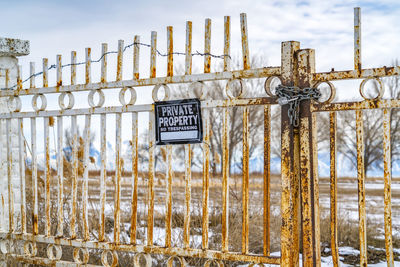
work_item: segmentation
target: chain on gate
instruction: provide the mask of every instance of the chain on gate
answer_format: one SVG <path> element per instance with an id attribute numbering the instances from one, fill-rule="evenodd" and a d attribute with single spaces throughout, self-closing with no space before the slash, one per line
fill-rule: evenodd
<path id="1" fill-rule="evenodd" d="M 317 88 L 304 88 L 300 89 L 299 87 L 293 86 L 288 86 L 278 85 L 275 90 L 278 97 L 278 102 L 280 106 L 284 105 L 289 104 L 288 115 L 291 126 L 298 127 L 299 125 L 299 105 L 302 100 L 306 100 L 310 99 L 317 100 L 321 97 L 321 91 Z"/>

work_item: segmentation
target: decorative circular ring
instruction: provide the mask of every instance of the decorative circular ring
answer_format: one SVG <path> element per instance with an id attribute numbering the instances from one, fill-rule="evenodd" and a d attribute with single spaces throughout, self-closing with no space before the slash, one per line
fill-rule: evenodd
<path id="1" fill-rule="evenodd" d="M 9 240 L 1 240 L 0 243 L 0 250 L 2 254 L 6 254 L 10 252 L 10 244 Z"/>
<path id="2" fill-rule="evenodd" d="M 150 254 L 144 253 L 137 253 L 134 257 L 134 267 L 151 267 L 152 265 L 152 259 Z M 140 262 L 141 258 L 145 259 L 145 263 L 146 262 L 144 266 L 140 264 Z"/>
<path id="3" fill-rule="evenodd" d="M 190 98 L 197 98 L 196 94 L 195 96 L 196 89 L 199 90 L 200 94 L 198 94 L 198 98 L 199 98 L 202 100 L 207 96 L 208 92 L 208 87 L 204 82 L 200 81 L 197 81 L 190 84 L 188 90 L 188 94 Z"/>
<path id="4" fill-rule="evenodd" d="M 47 105 L 47 100 L 45 96 L 46 95 L 40 94 L 35 94 L 32 98 L 32 105 L 33 109 L 37 112 L 38 111 L 42 111 L 46 109 Z M 41 102 L 41 106 L 39 108 L 37 104 L 38 100 L 38 97 L 40 97 Z"/>
<path id="5" fill-rule="evenodd" d="M 371 78 L 367 78 L 362 81 L 359 88 L 361 96 L 366 100 L 376 100 L 381 99 L 384 93 L 384 86 L 382 82 L 379 78 L 375 78 L 373 77 Z M 369 98 L 365 95 L 364 88 L 365 84 L 370 80 L 373 80 L 377 82 L 379 86 L 379 90 L 378 95 L 374 98 Z"/>
<path id="6" fill-rule="evenodd" d="M 273 93 L 272 92 L 271 87 L 272 83 L 275 79 L 279 79 L 279 80 L 282 84 L 280 77 L 281 76 L 272 76 L 268 77 L 265 81 L 264 85 L 264 89 L 268 96 L 272 97 L 276 97 L 277 96 Z"/>
<path id="7" fill-rule="evenodd" d="M 35 242 L 27 241 L 24 244 L 24 249 L 23 247 L 25 255 L 30 256 L 36 256 L 37 252 L 37 246 Z"/>
<path id="8" fill-rule="evenodd" d="M 58 100 L 59 105 L 62 110 L 71 109 L 74 105 L 74 95 L 70 92 L 64 92 L 60 94 Z M 68 105 L 65 105 L 65 96 L 68 96 Z"/>
<path id="9" fill-rule="evenodd" d="M 204 265 L 204 267 L 210 267 L 212 266 L 223 267 L 225 266 L 223 262 L 218 260 L 216 260 L 210 259 L 206 261 Z"/>
<path id="10" fill-rule="evenodd" d="M 20 111 L 22 107 L 22 103 L 20 97 L 18 96 L 10 96 L 7 100 L 7 106 L 10 112 L 18 112 Z"/>
<path id="11" fill-rule="evenodd" d="M 252 263 L 248 266 L 251 267 L 256 267 L 256 266 L 260 267 L 264 267 L 264 264 L 262 263 Z"/>
<path id="12" fill-rule="evenodd" d="M 73 253 L 73 257 L 75 262 L 79 264 L 87 264 L 87 263 L 89 260 L 89 252 L 87 248 L 80 248 L 76 247 L 78 248 L 74 248 Z M 80 256 L 80 252 L 82 252 L 82 259 Z"/>
<path id="13" fill-rule="evenodd" d="M 329 87 L 330 91 L 329 98 L 328 96 L 327 100 L 320 102 L 322 101 L 317 100 L 317 102 L 322 103 L 329 103 L 333 101 L 336 95 L 336 89 L 334 85 L 331 82 L 327 81 L 318 81 L 320 82 L 316 82 L 313 86 L 313 88 L 317 88 L 322 84 L 326 83 Z"/>
<path id="14" fill-rule="evenodd" d="M 103 91 L 99 89 L 98 90 L 94 89 L 90 91 L 88 95 L 88 102 L 90 107 L 94 108 L 98 108 L 104 105 L 105 99 Z M 97 93 L 99 97 L 98 103 L 96 105 L 94 102 L 94 95 Z"/>
<path id="15" fill-rule="evenodd" d="M 230 99 L 237 99 L 242 97 L 246 94 L 247 90 L 247 88 L 245 82 L 240 78 L 236 78 L 238 79 L 232 79 L 228 80 L 228 81 L 225 88 L 225 92 L 226 96 Z M 238 95 L 236 96 L 235 97 L 232 91 L 232 86 L 234 82 L 235 82 L 238 81 L 240 85 L 240 90 Z"/>
<path id="16" fill-rule="evenodd" d="M 114 267 L 118 265 L 118 255 L 116 251 L 112 251 L 108 250 L 107 251 L 103 251 L 101 255 L 101 261 L 104 266 L 109 267 Z M 108 260 L 108 255 L 111 255 L 111 261 L 112 259 L 111 265 Z"/>
<path id="17" fill-rule="evenodd" d="M 170 95 L 170 88 L 165 84 L 158 84 L 153 88 L 152 93 L 152 97 L 155 102 L 161 101 L 165 101 L 169 99 Z M 164 90 L 164 97 L 163 99 L 159 99 L 158 96 L 159 90 L 162 86 Z"/>
<path id="18" fill-rule="evenodd" d="M 47 255 L 50 260 L 60 260 L 62 256 L 62 249 L 60 245 L 49 244 L 47 248 Z M 55 256 L 54 253 L 54 249 L 55 251 Z"/>
<path id="19" fill-rule="evenodd" d="M 119 93 L 119 99 L 120 103 L 124 106 L 130 105 L 134 105 L 136 101 L 137 97 L 137 94 L 135 88 L 131 87 L 125 87 L 121 89 Z M 130 98 L 129 102 L 126 102 L 125 99 L 125 94 L 128 89 L 130 92 Z"/>
<path id="20" fill-rule="evenodd" d="M 173 267 L 174 260 L 177 259 L 179 262 L 181 267 L 186 267 L 187 265 L 187 264 L 184 258 L 182 257 L 175 256 L 171 256 L 167 261 L 167 267 Z"/>

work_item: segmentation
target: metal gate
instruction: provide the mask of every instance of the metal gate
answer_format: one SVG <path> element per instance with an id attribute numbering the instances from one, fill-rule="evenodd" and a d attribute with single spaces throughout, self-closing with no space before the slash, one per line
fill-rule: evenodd
<path id="1" fill-rule="evenodd" d="M 48 59 L 43 59 L 43 71 L 37 74 L 32 62 L 29 88 L 24 88 L 19 71 L 17 87 L 0 91 L 0 97 L 6 97 L 10 112 L 0 114 L 1 124 L 7 135 L 6 158 L 2 158 L 7 169 L 8 191 L 2 192 L 1 229 L 1 259 L 9 265 L 13 262 L 49 266 L 75 265 L 108 266 L 127 265 L 121 262 L 121 257 L 130 258 L 129 264 L 136 266 L 151 266 L 158 255 L 167 256 L 162 265 L 223 266 L 230 263 L 246 263 L 252 266 L 271 264 L 286 266 L 298 266 L 301 252 L 304 266 L 316 266 L 321 264 L 319 198 L 316 139 L 316 112 L 330 112 L 331 176 L 331 246 L 334 264 L 338 265 L 336 162 L 336 111 L 356 110 L 360 252 L 361 266 L 367 265 L 364 152 L 362 109 L 383 109 L 385 180 L 385 235 L 388 266 L 393 266 L 393 251 L 391 227 L 390 109 L 400 107 L 400 100 L 382 100 L 383 90 L 373 99 L 368 99 L 363 89 L 367 80 L 374 79 L 381 85 L 378 77 L 400 75 L 400 67 L 388 67 L 365 69 L 361 68 L 360 15 L 357 7 L 355 13 L 354 70 L 316 73 L 314 49 L 300 49 L 300 42 L 282 42 L 281 67 L 251 68 L 248 44 L 246 14 L 240 14 L 242 44 L 242 69 L 233 71 L 230 50 L 230 17 L 225 17 L 223 55 L 211 55 L 211 19 L 205 20 L 204 52 L 192 52 L 192 22 L 186 23 L 186 44 L 184 53 L 175 52 L 173 45 L 173 28 L 167 26 L 167 54 L 162 54 L 157 48 L 157 33 L 152 31 L 150 44 L 141 43 L 139 36 L 135 36 L 133 43 L 125 47 L 123 41 L 118 41 L 118 52 L 108 52 L 107 44 L 103 44 L 100 59 L 95 61 L 91 59 L 91 48 L 86 48 L 86 62 L 77 63 L 76 51 L 71 53 L 71 63 L 63 65 L 59 54 L 55 65 L 48 66 Z M 173 148 L 170 144 L 160 150 L 155 145 L 153 104 L 136 104 L 136 99 L 142 97 L 135 88 L 153 86 L 152 95 L 154 101 L 167 100 L 172 93 L 170 87 L 175 84 L 182 84 L 188 87 L 187 91 L 197 90 L 203 110 L 204 140 L 198 147 L 202 152 L 193 153 L 194 145 L 184 145 L 184 198 L 180 245 L 175 245 L 172 236 L 177 227 L 172 220 L 176 208 L 172 200 L 174 196 Z M 261 106 L 264 116 L 263 128 L 264 142 L 263 147 L 264 171 L 262 175 L 262 231 L 259 254 L 249 250 L 249 188 L 251 184 L 249 168 L 249 126 L 252 106 Z M 229 200 L 231 181 L 229 143 L 230 110 L 234 108 L 240 108 L 242 125 L 241 200 L 241 251 L 232 251 L 230 245 L 230 213 Z M 270 206 L 271 106 L 281 104 L 281 220 L 280 253 L 271 254 Z M 210 140 L 212 131 L 209 111 L 220 109 L 222 157 L 220 188 L 221 211 L 219 231 L 210 231 Z M 193 208 L 192 201 L 193 191 L 192 155 L 202 159 L 200 192 L 201 204 L 199 208 L 201 245 L 194 247 L 191 241 Z M 333 103 L 335 88 L 330 81 L 343 79 L 364 79 L 360 87 L 364 100 L 359 102 Z M 162 152 L 166 162 L 162 220 L 164 225 L 159 226 L 157 197 L 156 162 Z M 99 169 L 97 179 L 98 190 L 90 192 L 92 155 L 91 138 L 95 127 L 100 138 Z M 109 117 L 114 117 L 115 138 L 114 173 L 107 170 Z M 267 95 L 260 97 L 245 95 L 247 79 L 266 78 L 265 87 Z M 131 172 L 123 170 L 122 131 L 130 125 Z M 139 57 L 142 47 L 150 47 L 150 78 L 139 77 Z M 226 81 L 225 99 L 212 99 L 206 94 L 207 82 Z M 123 80 L 124 52 L 133 47 L 132 78 Z M 140 126 L 148 129 L 147 149 L 148 155 L 145 162 L 139 153 Z M 107 81 L 107 55 L 117 53 L 115 81 Z M 105 91 L 119 88 L 120 106 L 103 106 L 107 100 Z M 204 57 L 204 71 L 200 74 L 192 74 L 192 58 L 195 54 Z M 167 57 L 166 77 L 156 77 L 156 62 L 159 57 Z M 323 103 L 318 102 L 319 93 L 317 89 L 321 83 L 326 83 L 331 90 L 331 96 Z M 174 56 L 185 56 L 184 75 L 174 75 Z M 87 91 L 88 107 L 74 108 L 74 96 Z M 101 63 L 100 82 L 92 81 L 91 69 L 94 62 Z M 43 136 L 43 163 L 38 155 L 38 124 L 43 125 L 40 131 Z M 211 58 L 222 59 L 223 71 L 211 73 Z M 47 111 L 47 98 L 54 94 L 58 97 L 58 107 Z M 23 98 L 31 96 L 33 111 L 21 111 Z M 85 83 L 77 84 L 77 68 L 83 64 L 85 71 Z M 56 68 L 56 85 L 48 87 L 48 70 Z M 210 249 L 209 240 L 211 236 L 220 236 L 220 244 Z M 65 86 L 63 67 L 70 67 L 70 84 Z M 107 192 L 113 194 L 112 210 L 107 210 Z M 154 241 L 154 233 L 161 228 L 163 233 L 161 242 Z M 35 88 L 35 79 L 40 74 L 43 78 L 42 87 Z M 129 200 L 124 199 L 121 194 L 124 188 L 129 188 Z M 98 206 L 90 206 L 92 194 L 96 194 Z M 271 89 L 274 78 L 280 79 L 281 85 Z M 79 132 L 79 121 L 84 121 L 83 138 Z M 51 151 L 51 129 L 53 130 L 54 152 Z M 69 137 L 66 139 L 64 124 L 69 126 Z M 145 218 L 139 218 L 139 209 L 144 209 Z M 13 179 L 14 173 L 18 173 L 17 188 Z M 16 151 L 12 146 L 16 141 L 19 145 Z M 65 139 L 71 143 L 66 149 Z M 128 174 L 129 182 L 122 181 Z M 127 216 L 122 207 L 127 207 Z M 29 137 L 25 136 L 29 126 Z"/>

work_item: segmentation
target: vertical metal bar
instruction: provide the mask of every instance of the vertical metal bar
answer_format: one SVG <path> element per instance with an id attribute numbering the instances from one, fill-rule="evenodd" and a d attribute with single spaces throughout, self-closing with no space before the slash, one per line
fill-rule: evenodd
<path id="1" fill-rule="evenodd" d="M 184 221 L 183 238 L 184 248 L 189 248 L 190 244 L 190 223 L 191 219 L 190 214 L 191 206 L 190 208 L 191 202 L 191 179 L 192 175 L 191 170 L 191 165 L 192 161 L 191 157 L 192 151 L 191 146 L 192 145 L 188 144 L 184 146 L 185 154 L 185 210 Z M 192 72 L 192 57 L 191 53 L 192 49 L 192 23 L 187 21 L 186 29 L 185 62 L 185 74 L 189 76 Z"/>
<path id="2" fill-rule="evenodd" d="M 337 220 L 337 168 L 336 159 L 337 145 L 336 146 L 337 137 L 336 139 L 337 134 L 336 129 L 337 131 L 337 121 L 336 112 L 330 112 L 330 226 L 331 238 L 332 258 L 334 266 L 337 267 L 339 266 L 338 241 Z"/>
<path id="3" fill-rule="evenodd" d="M 210 52 L 211 52 L 210 48 L 211 44 L 211 19 L 207 18 L 205 21 L 205 31 L 204 50 L 204 55 L 205 53 L 204 62 L 204 73 L 210 73 L 211 67 L 211 57 Z"/>
<path id="4" fill-rule="evenodd" d="M 183 238 L 184 244 L 184 248 L 189 248 L 190 238 L 190 214 L 191 192 L 191 162 L 192 164 L 191 155 L 191 146 L 189 145 L 185 145 L 185 210 L 184 225 Z"/>
<path id="5" fill-rule="evenodd" d="M 20 65 L 18 65 L 17 72 L 17 90 L 22 90 L 23 87 L 22 82 L 22 66 Z"/>
<path id="6" fill-rule="evenodd" d="M 61 116 L 57 116 L 57 123 L 58 141 L 57 162 L 57 166 L 58 188 L 58 217 L 57 232 L 57 236 L 63 236 L 63 220 L 64 216 L 63 209 L 63 157 L 64 150 L 63 152 L 63 117 Z"/>
<path id="7" fill-rule="evenodd" d="M 263 251 L 264 255 L 269 256 L 270 254 L 270 165 L 271 155 L 270 151 L 271 143 L 271 105 L 265 105 L 264 108 L 264 173 L 263 194 L 263 228 L 264 232 L 263 237 Z"/>
<path id="8" fill-rule="evenodd" d="M 173 76 L 173 28 L 172 26 L 168 26 L 167 29 L 167 52 L 168 50 L 167 59 L 167 76 Z"/>
<path id="9" fill-rule="evenodd" d="M 281 230 L 281 266 L 299 266 L 299 187 L 299 179 L 298 162 L 299 156 L 298 152 L 299 140 L 298 133 L 295 134 L 293 127 L 289 122 L 288 113 L 288 105 L 282 106 L 281 117 L 282 132 L 281 135 L 281 167 L 282 183 L 281 206 L 282 221 Z M 282 84 L 286 86 L 291 86 L 295 84 L 296 73 L 295 72 L 296 68 L 295 63 L 296 61 L 294 57 L 295 53 L 300 47 L 300 42 L 291 41 L 291 42 L 282 42 L 281 75 Z"/>
<path id="10" fill-rule="evenodd" d="M 361 8 L 358 7 L 354 8 L 354 69 L 360 77 L 362 68 L 361 53 L 361 16 L 360 9 Z"/>
<path id="11" fill-rule="evenodd" d="M 151 45 L 150 64 L 150 78 L 155 78 L 156 76 L 156 63 L 157 39 L 157 32 L 153 31 L 151 33 Z"/>
<path id="12" fill-rule="evenodd" d="M 13 163 L 12 142 L 12 136 L 11 119 L 7 119 L 6 121 L 7 151 L 7 163 L 8 185 L 8 197 L 9 219 L 9 233 L 14 232 L 15 228 L 14 217 L 14 198 L 13 185 L 12 168 Z"/>
<path id="13" fill-rule="evenodd" d="M 222 146 L 222 251 L 227 253 L 229 246 L 229 196 L 229 112 L 228 108 L 224 108 L 223 113 Z"/>
<path id="14" fill-rule="evenodd" d="M 46 216 L 45 235 L 50 237 L 51 233 L 51 223 L 50 206 L 51 202 L 50 187 L 51 180 L 50 157 L 50 145 L 49 124 L 49 117 L 45 117 L 44 120 L 44 135 L 45 157 L 45 168 L 44 172 L 45 180 L 45 218 Z"/>
<path id="15" fill-rule="evenodd" d="M 319 208 L 317 162 L 316 131 L 316 114 L 310 112 L 310 100 L 300 102 L 300 127 L 299 131 L 300 137 L 299 149 L 300 154 L 301 200 L 302 230 L 303 266 L 320 266 L 319 215 Z M 311 86 L 312 82 L 312 75 L 315 71 L 315 51 L 312 49 L 297 50 L 298 87 L 303 88 Z"/>
<path id="16" fill-rule="evenodd" d="M 118 81 L 122 80 L 123 68 L 123 56 L 124 42 L 123 40 L 119 40 L 118 43 L 118 51 L 117 62 L 117 66 L 116 81 Z"/>
<path id="17" fill-rule="evenodd" d="M 172 146 L 168 145 L 166 149 L 167 149 L 167 162 L 168 168 L 167 166 L 166 181 L 166 205 L 165 232 L 166 230 L 165 245 L 167 247 L 171 247 L 172 225 L 172 178 L 173 174 L 172 169 Z"/>
<path id="18" fill-rule="evenodd" d="M 84 143 L 84 150 L 83 169 L 83 173 L 82 196 L 82 202 L 83 212 L 82 216 L 83 220 L 83 239 L 85 240 L 89 240 L 89 236 L 88 213 L 88 174 L 89 154 L 91 134 L 90 128 L 91 124 L 91 115 L 85 115 L 85 120 Z"/>
<path id="19" fill-rule="evenodd" d="M 243 109 L 243 143 L 242 158 L 243 156 L 242 164 L 243 168 L 242 169 L 243 174 L 242 183 L 242 203 L 243 207 L 242 220 L 242 254 L 247 254 L 249 250 L 249 190 L 249 109 L 246 105 Z"/>
<path id="20" fill-rule="evenodd" d="M 100 148 L 101 163 L 100 184 L 100 212 L 99 237 L 99 241 L 104 241 L 105 237 L 105 215 L 106 195 L 106 176 L 107 178 L 106 169 L 106 165 L 107 161 L 106 156 L 106 146 L 107 142 L 106 135 L 106 114 L 101 114 L 100 120 L 100 143 L 101 141 Z"/>
<path id="21" fill-rule="evenodd" d="M 392 226 L 391 196 L 391 129 L 391 109 L 383 109 L 383 145 L 384 167 L 384 212 L 385 236 L 386 258 L 388 267 L 394 267 L 393 247 Z"/>
<path id="22" fill-rule="evenodd" d="M 33 188 L 32 186 L 33 194 L 33 215 L 32 219 L 33 230 L 33 234 L 36 235 L 38 234 L 38 205 L 37 184 L 37 158 L 36 137 L 36 118 L 32 117 L 31 120 L 31 140 L 32 164 L 31 162 L 32 170 L 32 182 Z"/>
<path id="23" fill-rule="evenodd" d="M 131 217 L 131 225 L 130 240 L 131 244 L 136 244 L 137 221 L 137 211 L 138 189 L 138 113 L 133 111 L 132 116 L 132 195 L 131 208 L 132 212 Z"/>
<path id="24" fill-rule="evenodd" d="M 364 139 L 363 118 L 363 114 L 362 110 L 356 110 L 356 120 L 357 160 L 357 166 L 358 188 L 358 198 L 359 220 L 359 227 L 360 249 L 360 266 L 367 266 L 367 249 L 366 226 L 366 219 L 365 186 L 365 176 L 364 153 Z"/>
<path id="25" fill-rule="evenodd" d="M 57 82 L 56 81 L 57 87 L 60 86 L 62 86 L 62 60 L 61 55 L 57 55 L 56 58 L 57 78 L 56 76 Z"/>
<path id="26" fill-rule="evenodd" d="M 134 41 L 133 59 L 133 75 L 134 79 L 139 79 L 139 64 L 140 46 L 140 36 L 136 35 L 135 34 Z"/>
<path id="27" fill-rule="evenodd" d="M 171 247 L 171 242 L 172 220 L 172 178 L 173 174 L 172 167 L 172 148 L 171 144 L 166 146 L 167 156 L 167 160 L 166 183 L 166 208 L 165 229 L 166 233 L 165 242 L 165 247 Z M 167 29 L 167 49 L 168 53 L 167 64 L 167 77 L 173 77 L 173 29 L 170 25 Z M 184 231 L 184 241 L 185 239 L 185 229 Z"/>
<path id="28" fill-rule="evenodd" d="M 242 45 L 242 51 L 243 65 L 243 69 L 250 69 L 250 62 L 249 53 L 248 40 L 247 21 L 247 16 L 245 13 L 241 13 L 240 16 L 241 31 Z"/>
<path id="29" fill-rule="evenodd" d="M 48 60 L 47 58 L 43 58 L 43 87 L 48 87 Z"/>
<path id="30" fill-rule="evenodd" d="M 187 21 L 186 24 L 186 36 L 185 55 L 185 74 L 191 74 L 192 72 L 192 23 L 191 21 Z"/>
<path id="31" fill-rule="evenodd" d="M 230 16 L 225 16 L 224 19 L 224 71 L 229 71 L 231 68 L 230 48 Z"/>
<path id="32" fill-rule="evenodd" d="M 147 230 L 147 245 L 152 247 L 153 243 L 153 237 L 154 215 L 154 178 L 155 174 L 154 157 L 155 151 L 154 144 L 155 146 L 154 133 L 154 127 L 155 122 L 154 111 L 154 105 L 152 110 L 149 114 L 149 163 L 148 178 L 149 176 L 148 183 L 148 207 Z"/>
<path id="33" fill-rule="evenodd" d="M 203 144 L 203 177 L 202 200 L 202 249 L 208 249 L 208 245 L 209 241 L 208 237 L 209 215 L 208 207 L 209 201 L 209 183 L 210 161 L 210 131 L 209 110 L 204 108 L 202 112 L 203 120 L 204 139 Z"/>
<path id="34" fill-rule="evenodd" d="M 30 88 L 35 88 L 35 75 L 34 77 L 35 71 L 35 64 L 34 62 L 30 62 Z"/>
<path id="35" fill-rule="evenodd" d="M 114 216 L 114 241 L 117 245 L 120 241 L 120 209 L 121 187 L 121 174 L 123 166 L 122 167 L 121 148 L 121 126 L 122 114 L 117 112 L 116 117 L 116 145 L 115 152 L 116 156 L 115 173 L 115 183 Z"/>
<path id="36" fill-rule="evenodd" d="M 71 85 L 77 84 L 76 83 L 76 51 L 71 51 L 71 71 L 70 69 L 71 75 Z"/>
<path id="37" fill-rule="evenodd" d="M 5 71 L 5 84 L 6 88 L 9 88 L 10 74 L 9 76 L 10 71 L 11 70 L 7 69 Z"/>
<path id="38" fill-rule="evenodd" d="M 6 220 L 5 201 L 6 191 L 1 191 L 1 215 L 0 219 L 1 221 L 0 228 L 3 233 L 7 228 L 9 226 L 6 226 Z M 4 163 L 6 160 L 3 155 L 3 145 L 0 149 L 0 166 L 1 170 L 4 170 Z M 3 125 L 5 121 L 5 120 L 0 119 L 0 132 L 2 135 L 3 131 Z"/>
<path id="39" fill-rule="evenodd" d="M 78 145 L 79 143 L 78 138 L 77 117 L 78 116 L 75 115 L 71 116 L 71 123 L 72 145 L 72 203 L 71 208 L 72 206 L 71 217 L 71 222 L 70 226 L 71 236 L 72 239 L 76 238 L 76 231 L 75 227 L 77 218 L 77 216 L 78 182 L 78 168 L 79 170 L 78 163 L 79 162 L 78 155 Z"/>
<path id="40" fill-rule="evenodd" d="M 21 206 L 21 231 L 23 234 L 26 233 L 26 208 L 25 210 L 26 205 L 25 184 L 25 161 L 26 163 L 25 149 L 24 151 L 25 145 L 23 135 L 23 119 L 19 117 L 18 122 L 18 134 L 19 132 L 18 136 L 19 158 L 19 164 L 20 180 L 20 184 Z"/>
<path id="41" fill-rule="evenodd" d="M 85 83 L 87 84 L 91 83 L 91 48 L 86 48 L 85 51 L 86 58 L 85 65 Z"/>
<path id="42" fill-rule="evenodd" d="M 103 83 L 107 82 L 107 57 L 108 45 L 107 43 L 103 43 L 102 46 L 102 51 L 101 68 L 101 82 Z M 117 77 L 118 79 L 118 75 L 117 73 Z M 118 51 L 119 53 L 119 50 Z M 118 55 L 119 57 L 119 54 Z"/>

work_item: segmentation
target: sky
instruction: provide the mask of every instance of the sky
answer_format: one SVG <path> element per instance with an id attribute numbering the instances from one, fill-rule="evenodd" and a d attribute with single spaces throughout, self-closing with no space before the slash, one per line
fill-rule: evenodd
<path id="1" fill-rule="evenodd" d="M 185 52 L 185 27 L 188 20 L 193 21 L 193 51 L 203 51 L 204 41 L 204 20 L 209 17 L 212 21 L 212 30 L 211 53 L 218 55 L 223 54 L 223 28 L 224 16 L 231 15 L 231 54 L 237 58 L 241 58 L 240 23 L 240 13 L 247 13 L 249 47 L 251 56 L 261 56 L 264 60 L 264 66 L 279 66 L 281 41 L 295 40 L 301 42 L 301 48 L 315 48 L 317 71 L 348 70 L 353 68 L 353 21 L 354 7 L 361 7 L 362 33 L 362 56 L 363 68 L 390 66 L 396 59 L 400 59 L 400 25 L 398 21 L 400 14 L 400 4 L 399 0 L 364 1 L 332 0 L 328 1 L 314 0 L 305 1 L 273 0 L 266 1 L 256 0 L 245 1 L 241 0 L 163 1 L 159 0 L 139 1 L 113 0 L 64 1 L 48 0 L 37 1 L 19 0 L 2 0 L 2 9 L 0 37 L 17 38 L 30 41 L 30 55 L 19 58 L 23 79 L 29 76 L 29 62 L 36 62 L 36 71 L 41 71 L 42 58 L 49 58 L 49 65 L 54 64 L 57 54 L 62 54 L 63 64 L 69 63 L 71 50 L 77 51 L 78 62 L 84 61 L 86 47 L 92 47 L 92 59 L 98 59 L 101 54 L 101 43 L 108 43 L 110 51 L 116 50 L 118 40 L 124 40 L 126 45 L 132 43 L 135 35 L 140 35 L 142 43 L 150 44 L 151 31 L 158 31 L 158 49 L 165 54 L 166 48 L 166 26 L 174 26 L 174 52 Z M 140 78 L 149 78 L 149 48 L 141 47 Z M 132 52 L 130 48 L 124 55 L 124 79 L 132 79 Z M 138 103 L 151 102 L 150 90 L 138 88 Z M 358 93 L 358 83 L 354 82 L 343 87 L 339 82 L 338 95 L 343 95 L 342 91 Z M 157 57 L 157 76 L 166 76 L 166 59 Z M 115 80 L 115 57 L 109 57 L 108 81 Z M 93 83 L 99 81 L 100 71 L 100 64 L 92 64 Z M 58 109 L 56 96 L 48 96 L 48 109 Z M 202 68 L 202 58 L 194 56 L 194 72 L 200 72 Z M 106 98 L 106 105 L 118 103 L 118 94 Z M 78 98 L 75 107 L 87 107 L 87 100 Z M 177 66 L 182 65 L 184 61 L 184 56 L 177 56 L 173 59 Z M 50 85 L 54 84 L 56 73 L 53 69 L 49 74 Z M 64 84 L 68 84 L 69 68 L 63 70 Z M 78 68 L 78 83 L 83 83 L 83 68 Z M 222 64 L 219 59 L 212 59 L 212 65 L 214 69 Z M 25 106 L 30 106 L 30 100 L 23 100 Z M 36 79 L 37 86 L 41 85 L 40 77 Z"/>
<path id="2" fill-rule="evenodd" d="M 247 13 L 250 55 L 261 55 L 266 59 L 267 65 L 277 66 L 280 62 L 280 42 L 291 40 L 300 41 L 302 48 L 312 48 L 316 50 L 316 63 L 317 71 L 327 71 L 331 69 L 351 69 L 353 65 L 353 8 L 357 6 L 361 7 L 362 17 L 362 58 L 364 67 L 390 65 L 394 59 L 400 58 L 400 27 L 397 20 L 400 15 L 400 2 L 395 0 L 371 1 L 351 1 L 343 0 L 321 1 L 297 1 L 281 0 L 263 1 L 259 0 L 241 1 L 236 0 L 216 1 L 205 0 L 201 1 L 133 1 L 117 0 L 79 1 L 75 0 L 65 1 L 29 1 L 25 0 L 15 1 L 2 0 L 1 36 L 29 40 L 31 47 L 31 54 L 19 60 L 27 75 L 29 61 L 35 61 L 38 69 L 44 56 L 49 58 L 49 63 L 54 63 L 56 54 L 62 54 L 64 62 L 69 60 L 71 51 L 76 49 L 79 59 L 83 60 L 85 47 L 92 47 L 93 59 L 100 51 L 102 42 L 109 43 L 109 50 L 115 50 L 119 39 L 125 40 L 125 44 L 131 43 L 134 35 L 140 35 L 142 43 L 150 43 L 150 31 L 158 31 L 158 48 L 165 52 L 166 26 L 174 26 L 175 49 L 184 52 L 185 24 L 187 20 L 193 21 L 193 36 L 194 50 L 203 50 L 204 22 L 206 18 L 212 18 L 212 53 L 222 54 L 223 36 L 223 20 L 225 15 L 230 15 L 232 23 L 232 55 L 240 55 L 240 42 L 239 13 Z M 142 77 L 148 77 L 149 72 L 145 65 L 141 66 Z M 159 66 L 159 75 L 165 75 L 166 66 Z M 143 49 L 144 58 L 148 61 L 148 51 Z"/>

